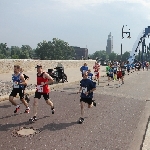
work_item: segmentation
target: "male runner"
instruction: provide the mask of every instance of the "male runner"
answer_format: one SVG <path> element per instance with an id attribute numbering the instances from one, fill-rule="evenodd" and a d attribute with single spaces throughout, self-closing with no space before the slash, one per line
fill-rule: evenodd
<path id="1" fill-rule="evenodd" d="M 86 71 L 88 71 L 88 67 L 86 63 L 84 63 L 84 65 L 80 68 L 81 74 L 82 72 L 82 78 L 84 73 Z"/>
<path id="2" fill-rule="evenodd" d="M 142 64 L 143 72 L 146 66 L 146 62 L 145 60 Z"/>
<path id="3" fill-rule="evenodd" d="M 88 71 L 88 79 L 93 80 L 93 73 L 92 75 L 90 68 Z"/>
<path id="4" fill-rule="evenodd" d="M 129 74 L 131 66 L 128 60 L 127 62 L 127 71 L 129 76 Z"/>
<path id="5" fill-rule="evenodd" d="M 119 88 L 120 86 L 120 80 L 122 80 L 122 85 L 123 83 L 122 72 L 121 67 L 119 67 L 117 73 L 117 78 L 119 82 Z"/>
<path id="6" fill-rule="evenodd" d="M 34 112 L 33 118 L 29 119 L 30 122 L 33 122 L 37 120 L 37 111 L 38 99 L 40 99 L 43 94 L 43 96 L 46 102 L 50 107 L 51 105 L 52 114 L 54 114 L 54 112 L 55 112 L 53 103 L 50 101 L 49 96 L 50 90 L 48 85 L 52 83 L 53 82 L 53 78 L 51 76 L 50 77 L 48 73 L 44 72 L 41 65 L 38 65 L 34 68 L 37 68 L 37 87 L 34 98 L 33 109 L 33 114 Z"/>
<path id="7" fill-rule="evenodd" d="M 121 63 L 122 76 L 122 84 L 124 84 L 124 79 L 126 68 L 124 62 Z"/>
<path id="8" fill-rule="evenodd" d="M 100 75 L 99 70 L 100 70 L 100 66 L 96 61 L 94 66 L 93 66 L 95 77 L 94 81 L 95 79 L 96 81 L 99 80 Z"/>
<path id="9" fill-rule="evenodd" d="M 20 66 L 18 65 L 14 65 L 14 74 L 12 76 L 13 85 L 13 89 L 9 97 L 9 101 L 13 104 L 12 105 L 16 106 L 16 108 L 14 112 L 15 113 L 17 113 L 20 108 L 20 105 L 16 103 L 13 99 L 14 99 L 15 96 L 16 98 L 17 93 L 19 93 L 20 99 L 25 106 L 26 107 L 25 112 L 25 113 L 29 113 L 30 109 L 28 106 L 28 104 L 24 99 L 24 85 L 26 85 L 26 83 L 24 77 L 20 72 Z"/>
<path id="10" fill-rule="evenodd" d="M 110 64 L 109 72 L 108 85 L 109 87 L 109 83 L 112 79 L 113 80 L 114 75 L 114 71 L 112 67 L 112 64 Z"/>
<path id="11" fill-rule="evenodd" d="M 106 74 L 108 78 L 109 81 L 109 74 L 110 64 L 109 62 L 107 67 L 106 65 Z"/>
<path id="12" fill-rule="evenodd" d="M 116 63 L 114 63 L 113 68 L 112 66 L 114 73 L 113 71 L 114 75 L 114 80 L 117 80 L 117 67 L 118 67 Z"/>
<path id="13" fill-rule="evenodd" d="M 148 72 L 149 62 L 146 62 L 146 68 Z"/>
<path id="14" fill-rule="evenodd" d="M 92 101 L 93 95 L 93 91 L 96 90 L 96 84 L 92 81 L 88 79 L 88 72 L 84 72 L 83 77 L 83 78 L 80 82 L 80 87 L 79 92 L 76 93 L 80 93 L 81 92 L 80 98 L 81 97 L 80 101 L 81 107 L 81 117 L 79 119 L 79 123 L 82 124 L 84 120 L 83 116 L 84 114 L 84 109 L 83 111 L 84 103 L 87 103 L 88 104 L 88 108 L 90 108 L 94 105 L 96 108 L 96 103 L 95 103 L 93 99 Z"/>

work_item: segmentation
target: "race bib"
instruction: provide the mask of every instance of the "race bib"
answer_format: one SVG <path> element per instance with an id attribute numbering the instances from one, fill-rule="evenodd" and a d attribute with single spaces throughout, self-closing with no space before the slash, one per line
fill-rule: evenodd
<path id="1" fill-rule="evenodd" d="M 82 71 L 83 73 L 87 71 L 85 70 Z"/>
<path id="2" fill-rule="evenodd" d="M 99 72 L 94 72 L 95 75 L 99 74 L 97 73 Z"/>
<path id="3" fill-rule="evenodd" d="M 19 88 L 19 85 L 17 84 L 15 83 L 17 82 L 13 82 L 13 87 L 15 88 Z"/>
<path id="4" fill-rule="evenodd" d="M 37 85 L 37 91 L 39 92 L 43 92 L 43 86 L 41 85 Z"/>
<path id="5" fill-rule="evenodd" d="M 91 76 L 87 76 L 89 77 L 87 78 L 91 80 Z"/>
<path id="6" fill-rule="evenodd" d="M 87 91 L 87 87 L 82 87 L 82 93 L 84 93 L 84 95 Z"/>

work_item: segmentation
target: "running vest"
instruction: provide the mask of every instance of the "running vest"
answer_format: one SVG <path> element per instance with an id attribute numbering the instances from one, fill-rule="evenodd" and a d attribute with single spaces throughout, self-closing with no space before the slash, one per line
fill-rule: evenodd
<path id="1" fill-rule="evenodd" d="M 43 74 L 46 72 L 44 72 L 40 75 L 37 74 L 37 92 L 44 93 L 49 93 L 50 91 L 49 87 L 46 83 L 46 85 L 41 85 L 41 82 L 45 82 L 43 83 L 50 81 L 47 79 L 43 78 Z"/>
<path id="2" fill-rule="evenodd" d="M 96 75 L 99 73 L 99 67 L 101 66 L 97 65 L 94 65 L 96 66 L 93 66 L 95 76 Z"/>
<path id="3" fill-rule="evenodd" d="M 12 74 L 13 88 L 16 89 L 21 89 L 19 88 L 23 89 L 24 87 L 25 86 L 20 84 L 21 83 L 22 81 L 20 78 L 20 74 L 21 76 L 20 72 L 17 76 L 14 74 Z M 16 82 L 20 83 L 19 84 L 15 84 L 17 83 Z"/>

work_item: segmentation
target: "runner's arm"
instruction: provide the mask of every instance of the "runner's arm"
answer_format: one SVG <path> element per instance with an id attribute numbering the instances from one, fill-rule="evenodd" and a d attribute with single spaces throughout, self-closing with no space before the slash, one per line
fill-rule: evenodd
<path id="1" fill-rule="evenodd" d="M 27 84 L 24 78 L 23 73 L 22 75 L 21 73 L 20 78 L 22 82 L 20 84 L 24 85 L 28 85 Z M 18 82 L 18 84 L 19 84 L 19 83 Z"/>
<path id="2" fill-rule="evenodd" d="M 80 93 L 82 89 L 82 88 L 81 86 L 78 93 Z"/>
<path id="3" fill-rule="evenodd" d="M 29 76 L 28 76 L 24 74 L 23 74 L 25 79 L 28 80 L 29 80 Z"/>
<path id="4" fill-rule="evenodd" d="M 53 79 L 48 73 L 45 73 L 44 76 L 46 78 L 50 81 L 44 83 L 47 84 L 48 84 L 48 85 L 52 83 L 53 83 L 54 80 Z"/>

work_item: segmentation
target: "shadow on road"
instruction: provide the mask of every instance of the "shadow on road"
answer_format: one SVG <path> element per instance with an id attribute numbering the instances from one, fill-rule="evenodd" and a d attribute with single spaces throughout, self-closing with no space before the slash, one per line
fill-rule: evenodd
<path id="1" fill-rule="evenodd" d="M 6 108 L 11 107 L 11 105 L 0 105 L 0 108 Z"/>
<path id="2" fill-rule="evenodd" d="M 78 123 L 76 122 L 72 122 L 68 123 L 58 123 L 60 124 L 52 123 L 48 124 L 44 126 L 40 129 L 41 131 L 48 130 L 53 131 L 65 129 Z"/>
<path id="3" fill-rule="evenodd" d="M 23 114 L 24 113 L 17 113 L 19 114 L 14 114 L 5 116 L 0 118 L 0 120 L 5 118 L 9 118 L 15 116 Z"/>
<path id="4" fill-rule="evenodd" d="M 27 122 L 23 122 L 16 124 L 0 124 L 0 131 L 7 131 L 11 129 L 11 128 L 15 128 L 18 127 L 25 125 L 23 126 L 28 125 L 29 125 L 29 121 L 25 121 Z"/>

